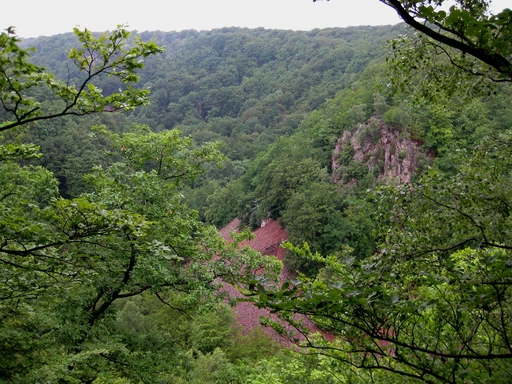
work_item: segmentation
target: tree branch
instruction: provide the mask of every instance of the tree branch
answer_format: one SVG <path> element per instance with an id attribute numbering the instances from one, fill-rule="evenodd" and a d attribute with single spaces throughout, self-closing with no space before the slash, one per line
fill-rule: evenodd
<path id="1" fill-rule="evenodd" d="M 404 8 L 399 0 L 380 0 L 380 1 L 396 10 L 398 14 L 407 24 L 431 38 L 441 43 L 468 54 L 474 57 L 493 68 L 498 72 L 505 75 L 512 81 L 512 63 L 506 58 L 499 54 L 493 54 L 484 49 L 472 46 L 470 44 L 457 40 L 434 30 L 430 28 L 426 25 L 419 22 Z"/>

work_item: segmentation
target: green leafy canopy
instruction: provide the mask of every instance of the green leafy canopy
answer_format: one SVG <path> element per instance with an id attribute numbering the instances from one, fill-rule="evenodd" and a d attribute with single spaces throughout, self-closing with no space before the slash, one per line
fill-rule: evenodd
<path id="1" fill-rule="evenodd" d="M 125 129 L 125 134 L 112 133 L 104 126 L 98 126 L 92 134 L 109 144 L 110 166 L 94 166 L 85 177 L 91 190 L 71 200 L 59 196 L 58 182 L 52 173 L 41 167 L 26 165 L 21 161 L 38 155 L 36 146 L 13 143 L 7 135 L 32 122 L 66 116 L 133 108 L 146 103 L 147 91 L 130 88 L 105 96 L 93 83 L 101 75 L 116 76 L 126 84 L 136 82 L 143 58 L 163 51 L 156 44 L 135 38 L 131 48 L 126 48 L 130 35 L 122 26 L 114 31 L 97 37 L 88 31 L 74 30 L 83 48 L 71 50 L 69 57 L 83 75 L 74 85 L 58 81 L 47 71 L 28 62 L 28 51 L 22 50 L 12 28 L 0 36 L 0 97 L 3 120 L 0 130 L 4 132 L 0 146 L 0 348 L 0 382 L 91 382 L 107 377 L 146 382 L 153 382 L 180 370 L 171 364 L 176 353 L 156 354 L 156 345 L 142 350 L 129 341 L 130 335 L 117 320 L 116 313 L 122 301 L 145 293 L 156 295 L 159 303 L 179 311 L 191 311 L 205 303 L 219 302 L 218 277 L 233 284 L 250 271 L 262 268 L 274 277 L 281 263 L 238 245 L 243 238 L 227 243 L 214 228 L 199 222 L 197 212 L 184 205 L 182 188 L 203 172 L 205 164 L 216 164 L 224 158 L 214 144 L 196 145 L 177 130 L 154 133 L 146 126 Z M 47 111 L 33 96 L 38 87 L 48 87 L 56 101 Z M 140 358 L 141 354 L 155 356 L 160 358 Z"/>

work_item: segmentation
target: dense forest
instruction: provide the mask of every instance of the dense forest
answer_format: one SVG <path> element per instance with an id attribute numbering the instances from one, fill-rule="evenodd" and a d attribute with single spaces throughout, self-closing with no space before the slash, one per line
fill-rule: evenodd
<path id="1" fill-rule="evenodd" d="M 399 6 L 393 7 L 414 17 L 396 26 L 316 29 L 308 32 L 234 28 L 200 31 L 128 33 L 122 26 L 103 34 L 77 29 L 72 33 L 20 41 L 11 28 L 0 34 L 0 181 L 0 383 L 456 383 L 507 383 L 512 381 L 511 256 L 512 41 L 511 10 L 492 15 L 484 2 L 460 2 L 448 12 L 424 5 Z M 294 279 L 278 280 L 283 262 L 245 246 L 255 230 L 268 221 L 277 221 L 287 232 L 285 266 Z M 261 320 L 261 327 L 245 330 L 234 315 L 235 298 L 226 296 L 225 285 L 235 286 L 243 300 L 275 314 Z M 218 231 L 236 219 L 240 226 L 227 242 Z M 413 21 L 419 18 L 429 22 L 418 26 Z"/>

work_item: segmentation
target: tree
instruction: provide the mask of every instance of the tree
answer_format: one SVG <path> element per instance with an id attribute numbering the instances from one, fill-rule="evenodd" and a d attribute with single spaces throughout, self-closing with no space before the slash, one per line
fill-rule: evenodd
<path id="1" fill-rule="evenodd" d="M 394 9 L 403 21 L 417 32 L 416 34 L 405 34 L 391 41 L 394 53 L 389 59 L 392 70 L 392 82 L 395 88 L 409 91 L 413 88 L 419 89 L 421 97 L 431 100 L 445 94 L 472 95 L 483 91 L 492 93 L 497 82 L 512 82 L 512 9 L 504 9 L 500 12 L 492 13 L 490 0 L 457 0 L 453 2 L 446 0 L 433 1 L 429 0 L 379 0 Z"/>
<path id="2" fill-rule="evenodd" d="M 456 95 L 460 98 L 469 98 L 479 95 L 496 93 L 500 83 L 512 81 L 511 32 L 510 28 L 512 15 L 511 9 L 505 9 L 495 14 L 490 13 L 490 1 L 457 1 L 448 8 L 449 3 L 445 1 L 432 2 L 420 1 L 411 2 L 397 1 L 382 1 L 395 9 L 405 22 L 418 32 L 414 34 L 406 34 L 392 41 L 393 54 L 389 59 L 393 85 L 395 89 L 414 94 L 416 101 L 426 100 L 430 102 L 435 102 Z"/>
<path id="3" fill-rule="evenodd" d="M 290 197 L 304 185 L 314 181 L 327 179 L 327 173 L 319 168 L 318 162 L 310 158 L 303 159 L 295 163 L 288 158 L 278 158 L 266 167 L 261 179 L 257 188 L 257 192 L 262 196 L 262 200 L 258 207 L 260 218 L 270 217 L 276 220 L 282 214 Z"/>
<path id="4" fill-rule="evenodd" d="M 349 248 L 335 255 L 322 256 L 306 247 L 285 246 L 298 257 L 325 266 L 314 279 L 303 276 L 273 288 L 249 279 L 246 293 L 257 305 L 268 309 L 293 326 L 297 333 L 288 332 L 279 324 L 265 321 L 301 346 L 306 353 L 324 355 L 364 372 L 358 377 L 361 382 L 397 382 L 460 383 L 505 383 L 510 381 L 512 373 L 512 354 L 510 318 L 512 307 L 510 263 L 512 259 L 510 239 L 510 215 L 511 131 L 486 137 L 474 151 L 460 152 L 461 160 L 454 173 L 444 174 L 434 168 L 412 185 L 389 185 L 373 191 L 371 198 L 377 208 L 373 217 L 378 245 L 375 255 L 358 261 Z M 432 91 L 431 81 L 451 92 L 463 85 L 471 87 L 484 77 L 496 83 L 511 81 L 510 9 L 489 16 L 489 1 L 458 1 L 448 10 L 442 8 L 446 1 L 382 1 L 397 10 L 406 21 L 425 35 L 416 35 L 415 40 L 405 37 L 395 44 L 394 68 L 402 75 L 403 84 L 410 87 L 420 85 Z M 445 151 L 453 138 L 451 121 L 441 110 L 442 117 L 428 139 Z M 310 317 L 320 328 L 336 337 L 333 343 L 313 337 L 296 315 Z M 438 61 L 433 59 L 432 53 L 445 55 Z M 419 74 L 412 81 L 406 77 L 412 73 Z"/>
<path id="5" fill-rule="evenodd" d="M 355 202 L 349 200 L 338 190 L 334 184 L 325 182 L 312 182 L 304 185 L 301 189 L 290 196 L 280 219 L 288 234 L 289 241 L 295 244 L 307 243 L 313 253 L 328 254 L 335 254 L 342 251 L 346 245 L 352 247 L 355 258 L 362 259 L 371 254 L 373 247 L 371 236 L 370 222 L 361 206 L 357 206 Z M 308 276 L 315 275 L 318 271 L 318 264 L 312 261 L 301 258 L 292 252 L 287 254 L 285 261 L 289 270 L 299 270 Z"/>
<path id="6" fill-rule="evenodd" d="M 512 12 L 509 8 L 495 14 L 490 13 L 490 1 L 484 0 L 458 0 L 446 11 L 447 0 L 429 1 L 415 1 L 381 0 L 381 2 L 395 9 L 400 17 L 410 26 L 435 41 L 434 47 L 447 54 L 453 64 L 464 71 L 471 71 L 475 74 L 482 74 L 475 63 L 465 60 L 465 56 L 471 56 L 492 69 L 491 77 L 496 81 L 512 81 L 512 31 L 511 26 Z M 457 59 L 453 58 L 451 54 L 443 46 L 454 48 L 463 55 Z"/>
<path id="7" fill-rule="evenodd" d="M 127 87 L 125 91 L 105 96 L 92 82 L 101 75 L 118 76 L 125 82 L 136 82 L 136 69 L 143 67 L 140 58 L 162 51 L 153 42 L 145 43 L 136 37 L 133 48 L 126 48 L 130 34 L 120 27 L 110 34 L 96 37 L 87 31 L 74 30 L 83 46 L 70 52 L 69 56 L 85 76 L 75 84 L 59 82 L 44 69 L 28 63 L 28 52 L 20 48 L 11 28 L 1 36 L 0 62 L 2 70 L 0 93 L 5 119 L 1 126 L 3 134 L 0 150 L 0 265 L 0 351 L 0 379 L 12 382 L 91 382 L 106 375 L 137 381 L 155 381 L 162 368 L 154 369 L 152 360 L 137 358 L 144 352 L 132 350 L 117 330 L 115 313 L 116 305 L 120 300 L 151 292 L 164 304 L 182 309 L 192 307 L 213 299 L 219 277 L 234 283 L 238 275 L 267 265 L 269 272 L 275 269 L 275 263 L 261 258 L 252 250 L 238 251 L 237 245 L 242 238 L 227 245 L 214 228 L 203 225 L 197 218 L 197 214 L 182 202 L 181 187 L 201 173 L 203 164 L 215 162 L 223 158 L 213 143 L 198 148 L 178 131 L 152 132 L 145 126 L 125 130 L 123 135 L 111 133 L 104 127 L 97 127 L 93 135 L 103 135 L 110 145 L 111 166 L 95 166 L 86 177 L 92 191 L 70 200 L 59 196 L 57 179 L 45 168 L 21 164 L 20 160 L 38 156 L 37 146 L 19 144 L 11 133 L 30 123 L 71 114 L 79 115 L 129 108 L 146 103 L 147 91 Z M 40 87 L 46 87 L 54 92 L 55 99 L 48 111 L 32 97 Z"/>
<path id="8" fill-rule="evenodd" d="M 137 82 L 138 78 L 136 71 L 143 67 L 143 58 L 162 52 L 162 48 L 151 42 L 145 42 L 136 37 L 132 47 L 126 49 L 129 32 L 120 26 L 110 34 L 106 34 L 96 37 L 88 30 L 81 31 L 75 27 L 74 32 L 82 45 L 81 49 L 72 49 L 68 56 L 79 72 L 71 74 L 72 80 L 66 81 L 58 80 L 50 73 L 28 61 L 29 51 L 20 48 L 18 39 L 12 27 L 1 33 L 0 38 L 1 59 L 0 64 L 2 75 L 0 79 L 0 99 L 6 117 L 0 126 L 0 132 L 41 120 L 45 120 L 67 115 L 83 115 L 105 111 L 127 110 L 146 103 L 149 90 L 138 90 L 128 85 Z M 126 87 L 122 92 L 105 95 L 95 86 L 92 81 L 101 76 L 118 77 Z M 33 98 L 33 92 L 40 87 L 47 87 L 59 101 L 60 105 L 57 111 L 45 111 L 40 103 Z"/>

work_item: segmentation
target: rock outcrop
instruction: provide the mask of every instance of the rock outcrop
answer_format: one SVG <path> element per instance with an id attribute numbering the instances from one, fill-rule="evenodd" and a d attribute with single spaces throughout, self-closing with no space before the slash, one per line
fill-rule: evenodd
<path id="1" fill-rule="evenodd" d="M 433 157 L 423 152 L 421 142 L 411 138 L 399 128 L 386 124 L 377 118 L 373 117 L 353 131 L 344 131 L 342 136 L 337 142 L 332 157 L 332 177 L 334 182 L 349 184 L 355 182 L 366 174 L 371 172 L 377 181 L 383 180 L 394 181 L 400 183 L 410 183 L 413 176 L 417 171 L 422 162 L 427 162 Z"/>

